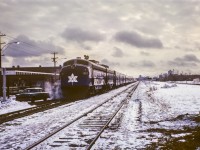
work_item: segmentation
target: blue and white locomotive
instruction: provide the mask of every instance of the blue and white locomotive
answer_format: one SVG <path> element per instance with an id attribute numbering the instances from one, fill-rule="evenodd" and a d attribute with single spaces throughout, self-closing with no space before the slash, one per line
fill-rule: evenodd
<path id="1" fill-rule="evenodd" d="M 97 61 L 93 60 L 87 60 L 79 58 L 75 58 L 77 59 L 72 59 L 65 62 L 64 61 L 63 67 L 60 73 L 61 87 L 62 93 L 64 97 L 86 97 L 86 96 L 94 94 L 100 91 L 105 91 L 114 88 L 118 86 L 124 85 L 129 83 L 134 82 L 134 79 L 123 74 L 117 72 L 113 70 L 109 69 L 109 67 L 105 65 L 100 65 Z"/>

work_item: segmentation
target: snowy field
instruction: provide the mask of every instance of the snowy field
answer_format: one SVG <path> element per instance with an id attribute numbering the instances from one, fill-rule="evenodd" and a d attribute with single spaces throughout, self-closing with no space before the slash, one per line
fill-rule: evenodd
<path id="1" fill-rule="evenodd" d="M 119 113 L 118 117 L 113 120 L 112 124 L 119 124 L 115 129 L 110 125 L 102 135 L 100 139 L 96 143 L 95 149 L 131 149 L 181 149 L 185 148 L 190 149 L 200 149 L 200 86 L 196 85 L 190 85 L 159 82 L 140 82 L 139 86 L 128 103 L 123 108 Z M 32 142 L 36 141 L 50 132 L 56 129 L 73 118 L 85 112 L 89 109 L 104 101 L 109 97 L 114 94 L 126 88 L 123 87 L 104 94 L 75 102 L 69 105 L 60 107 L 42 112 L 29 116 L 11 121 L 0 125 L 0 149 L 23 149 Z M 22 105 L 14 100 L 6 104 L 2 105 L 1 104 L 0 113 L 12 110 L 14 106 L 21 109 Z M 22 104 L 26 107 L 29 107 L 28 104 Z"/>
<path id="2" fill-rule="evenodd" d="M 157 82 L 141 82 L 138 88 L 132 97 L 132 99 L 124 110 L 119 129 L 111 130 L 107 130 L 106 134 L 103 134 L 96 147 L 96 149 L 164 149 L 195 149 L 200 148 L 200 92 L 200 86 L 194 85 L 190 85 L 180 84 Z"/>

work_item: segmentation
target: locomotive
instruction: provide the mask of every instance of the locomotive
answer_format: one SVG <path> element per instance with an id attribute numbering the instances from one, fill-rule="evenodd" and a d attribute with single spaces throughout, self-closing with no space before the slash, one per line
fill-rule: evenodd
<path id="1" fill-rule="evenodd" d="M 81 98 L 86 97 L 90 95 L 96 94 L 97 92 L 101 92 L 105 91 L 130 83 L 134 82 L 134 78 L 125 75 L 114 70 L 109 69 L 109 67 L 105 65 L 99 64 L 99 62 L 94 60 L 89 60 L 78 58 L 74 59 L 72 59 L 65 62 L 64 63 L 60 73 L 61 89 L 62 93 L 64 97 L 72 97 Z"/>

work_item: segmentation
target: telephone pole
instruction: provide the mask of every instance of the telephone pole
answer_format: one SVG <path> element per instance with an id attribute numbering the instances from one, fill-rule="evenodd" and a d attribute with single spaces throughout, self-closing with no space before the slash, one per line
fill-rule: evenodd
<path id="1" fill-rule="evenodd" d="M 55 74 L 54 79 L 56 82 L 56 62 L 58 61 L 55 61 L 59 58 L 55 56 L 57 55 L 55 54 L 59 54 L 56 52 L 54 52 L 50 54 L 53 54 L 52 62 L 54 63 Z"/>
<path id="2" fill-rule="evenodd" d="M 5 44 L 5 42 L 2 43 L 1 41 L 1 37 L 6 36 L 5 34 L 0 33 L 0 68 L 2 68 L 2 44 Z"/>
<path id="3" fill-rule="evenodd" d="M 4 33 L 3 35 L 0 31 L 0 75 L 1 77 L 1 73 L 3 75 L 2 78 L 0 77 L 0 81 L 1 79 L 0 84 L 0 96 L 3 96 L 3 100 L 7 99 L 6 98 L 5 95 L 6 89 L 4 88 L 5 86 L 5 81 L 4 83 L 5 79 L 5 70 L 2 69 L 2 44 L 5 44 L 5 42 L 2 43 L 1 37 L 6 36 Z"/>

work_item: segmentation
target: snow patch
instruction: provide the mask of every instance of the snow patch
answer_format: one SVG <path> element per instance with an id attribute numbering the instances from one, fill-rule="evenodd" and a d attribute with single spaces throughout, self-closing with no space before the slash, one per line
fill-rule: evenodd
<path id="1" fill-rule="evenodd" d="M 11 112 L 19 110 L 28 108 L 32 107 L 34 107 L 29 104 L 27 103 L 29 102 L 19 102 L 15 100 L 15 96 L 13 96 L 11 97 L 5 101 L 0 103 L 0 114 L 8 113 Z"/>
<path id="2" fill-rule="evenodd" d="M 160 88 L 168 88 L 177 87 L 177 84 L 173 84 L 171 85 L 167 84 L 163 84 L 165 85 Z"/>

